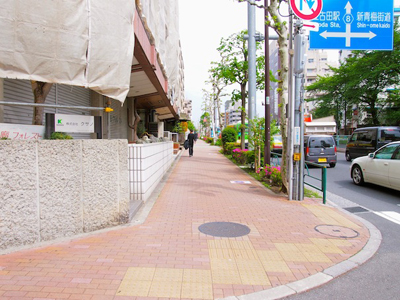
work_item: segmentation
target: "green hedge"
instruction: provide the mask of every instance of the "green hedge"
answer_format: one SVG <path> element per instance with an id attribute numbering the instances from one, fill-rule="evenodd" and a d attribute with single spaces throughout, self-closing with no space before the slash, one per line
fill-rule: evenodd
<path id="1" fill-rule="evenodd" d="M 233 148 L 234 149 L 239 148 L 241 147 L 240 143 L 232 142 L 227 142 L 225 145 L 224 150 L 224 154 L 228 155 L 232 155 Z"/>

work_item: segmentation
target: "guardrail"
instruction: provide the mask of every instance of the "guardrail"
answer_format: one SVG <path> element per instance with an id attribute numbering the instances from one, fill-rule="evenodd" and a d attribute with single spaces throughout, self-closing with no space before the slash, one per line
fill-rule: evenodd
<path id="1" fill-rule="evenodd" d="M 305 165 L 307 172 L 307 174 L 304 174 L 304 179 L 307 176 L 313 179 L 317 180 L 321 182 L 321 186 L 319 187 L 313 185 L 309 183 L 308 183 L 304 180 L 304 184 L 305 184 L 314 188 L 322 192 L 323 194 L 323 204 L 326 204 L 326 180 L 327 182 L 326 169 L 328 167 L 314 163 L 306 161 L 305 160 Z M 320 168 L 321 168 L 321 178 L 318 178 L 310 175 L 308 165 L 314 166 Z"/>
<path id="2" fill-rule="evenodd" d="M 304 181 L 304 185 L 305 184 L 314 188 L 322 192 L 323 194 L 323 204 L 326 204 L 326 185 L 327 179 L 326 166 L 322 166 L 322 165 L 306 161 L 305 162 L 305 167 L 307 171 L 307 174 L 304 174 L 304 180 L 306 176 L 321 182 L 321 186 L 319 187 L 311 184 Z M 271 166 L 279 166 L 280 164 L 280 160 L 282 156 L 282 154 L 273 152 L 271 152 Z M 315 177 L 311 175 L 310 174 L 309 170 L 308 165 L 311 165 L 316 167 L 321 168 L 321 178 Z"/>
<path id="3" fill-rule="evenodd" d="M 351 135 L 336 135 L 338 136 L 334 136 L 336 143 L 337 147 L 340 148 L 346 148 L 346 145 L 350 136 Z"/>

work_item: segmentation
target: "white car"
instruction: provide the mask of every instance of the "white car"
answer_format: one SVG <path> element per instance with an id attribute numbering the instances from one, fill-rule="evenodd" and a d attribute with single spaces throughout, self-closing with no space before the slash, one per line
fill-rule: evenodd
<path id="1" fill-rule="evenodd" d="M 364 183 L 371 183 L 398 190 L 400 190 L 400 141 L 387 144 L 373 153 L 371 153 L 367 156 L 360 157 L 353 160 L 350 168 L 351 178 L 356 185 L 361 185 Z"/>

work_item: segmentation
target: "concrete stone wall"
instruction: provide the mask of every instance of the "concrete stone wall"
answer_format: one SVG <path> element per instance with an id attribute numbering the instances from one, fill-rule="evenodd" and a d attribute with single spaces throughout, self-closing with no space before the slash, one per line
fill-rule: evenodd
<path id="1" fill-rule="evenodd" d="M 0 141 L 0 250 L 80 234 L 129 222 L 129 186 L 128 163 L 128 145 L 126 140 L 56 140 L 22 141 L 14 140 L 12 141 Z"/>

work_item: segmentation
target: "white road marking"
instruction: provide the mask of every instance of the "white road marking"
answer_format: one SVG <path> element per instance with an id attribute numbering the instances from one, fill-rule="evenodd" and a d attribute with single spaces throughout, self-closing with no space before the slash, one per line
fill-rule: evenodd
<path id="1" fill-rule="evenodd" d="M 400 225 L 400 213 L 395 212 L 391 211 L 386 211 L 376 212 L 377 211 L 373 212 L 377 215 L 382 217 L 390 221 Z"/>

